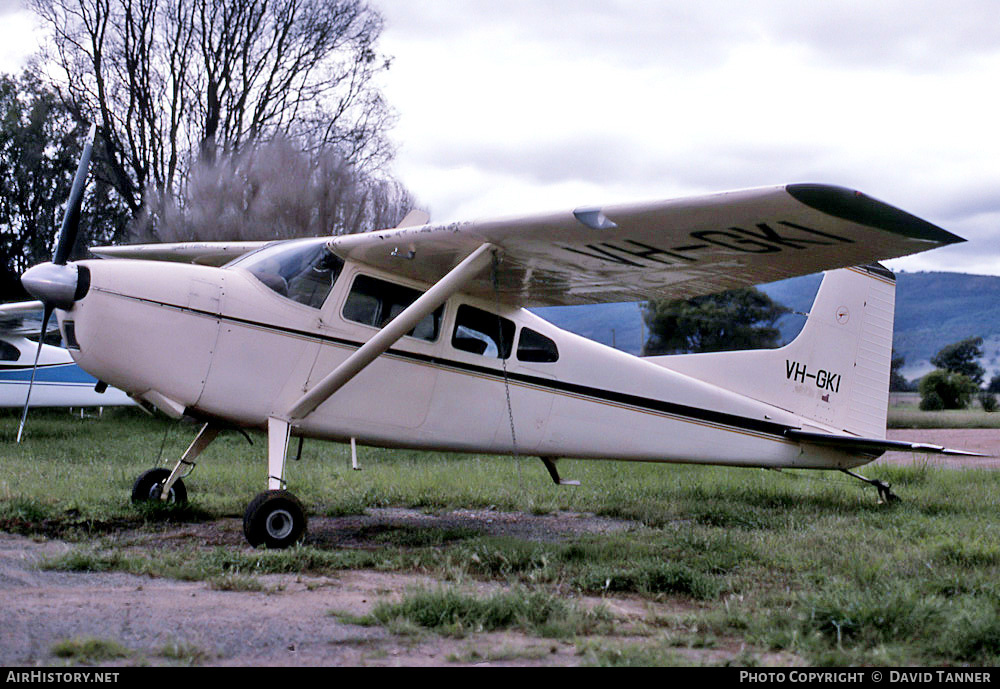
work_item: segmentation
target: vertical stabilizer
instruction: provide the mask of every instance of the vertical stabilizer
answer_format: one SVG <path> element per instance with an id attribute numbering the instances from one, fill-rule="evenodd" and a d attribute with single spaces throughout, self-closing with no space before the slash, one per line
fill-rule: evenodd
<path id="1" fill-rule="evenodd" d="M 826 272 L 804 327 L 796 339 L 780 349 L 653 357 L 648 359 L 660 365 L 787 410 L 832 429 L 871 438 L 885 438 L 895 299 L 895 275 L 880 265 L 870 265 Z"/>

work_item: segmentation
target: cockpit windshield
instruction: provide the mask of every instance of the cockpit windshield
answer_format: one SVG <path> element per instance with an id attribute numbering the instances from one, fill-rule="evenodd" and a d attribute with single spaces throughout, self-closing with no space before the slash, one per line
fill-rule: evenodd
<path id="1" fill-rule="evenodd" d="M 280 295 L 299 303 L 315 308 L 320 308 L 331 290 L 343 267 L 343 261 L 327 249 L 328 238 L 320 238 L 291 242 L 283 242 L 266 246 L 233 262 L 228 265 L 247 270 L 265 285 Z"/>

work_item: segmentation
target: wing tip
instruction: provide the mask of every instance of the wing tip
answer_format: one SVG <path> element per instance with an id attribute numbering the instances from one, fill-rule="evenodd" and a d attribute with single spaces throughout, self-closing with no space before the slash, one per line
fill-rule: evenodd
<path id="1" fill-rule="evenodd" d="M 918 217 L 852 189 L 832 185 L 809 183 L 786 184 L 785 189 L 793 198 L 814 209 L 835 217 L 920 240 L 944 245 L 965 242 L 965 239 Z"/>

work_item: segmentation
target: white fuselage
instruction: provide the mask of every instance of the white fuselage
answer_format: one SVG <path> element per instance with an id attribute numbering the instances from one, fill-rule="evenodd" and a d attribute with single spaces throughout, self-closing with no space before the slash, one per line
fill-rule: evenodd
<path id="1" fill-rule="evenodd" d="M 777 467 L 850 468 L 871 459 L 822 447 L 804 447 L 781 436 L 782 429 L 806 426 L 829 431 L 797 415 L 563 331 L 526 310 L 503 307 L 458 294 L 446 302 L 436 339 L 404 337 L 303 420 L 295 422 L 293 434 L 381 446 L 562 457 Z M 224 269 L 182 264 L 124 260 L 83 261 L 91 273 L 90 291 L 69 311 L 56 311 L 74 359 L 82 368 L 103 381 L 154 401 L 165 411 L 213 418 L 240 426 L 266 428 L 268 417 L 281 417 L 309 389 L 378 331 L 344 317 L 344 302 L 358 273 L 420 290 L 428 288 L 348 261 L 327 300 L 317 309 L 286 299 L 238 266 Z M 550 339 L 558 348 L 558 360 L 542 363 L 464 351 L 454 346 L 456 314 L 463 303 L 501 316 L 514 323 L 516 343 L 525 327 Z"/>

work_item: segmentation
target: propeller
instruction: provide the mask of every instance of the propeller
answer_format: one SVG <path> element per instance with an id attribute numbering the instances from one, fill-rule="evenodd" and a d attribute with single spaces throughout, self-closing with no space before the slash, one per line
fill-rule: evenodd
<path id="1" fill-rule="evenodd" d="M 37 265 L 27 270 L 20 279 L 26 291 L 43 303 L 43 315 L 41 331 L 24 408 L 17 435 L 16 442 L 21 442 L 29 408 L 30 399 L 49 321 L 56 308 L 70 310 L 74 303 L 85 295 L 89 287 L 89 273 L 84 269 L 66 264 L 78 237 L 82 203 L 96 134 L 96 125 L 92 125 L 82 152 L 51 261 Z"/>

